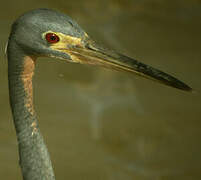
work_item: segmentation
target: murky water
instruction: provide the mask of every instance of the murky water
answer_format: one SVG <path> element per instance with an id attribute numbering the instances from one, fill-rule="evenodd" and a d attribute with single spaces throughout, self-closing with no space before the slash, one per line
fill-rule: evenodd
<path id="1" fill-rule="evenodd" d="M 7 64 L 3 51 L 9 32 L 10 25 L 15 18 L 25 11 L 39 7 L 45 7 L 57 9 L 66 13 L 75 19 L 93 38 L 102 43 L 173 75 L 192 86 L 197 92 L 193 94 L 183 92 L 127 74 L 87 66 L 63 63 L 58 60 L 42 58 L 38 60 L 34 83 L 35 106 L 40 122 L 40 126 L 50 151 L 57 179 L 88 180 L 92 179 L 109 180 L 148 180 L 201 179 L 201 144 L 200 140 L 201 134 L 201 97 L 200 93 L 201 85 L 201 32 L 201 4 L 200 0 L 184 1 L 177 0 L 172 4 L 168 1 L 149 0 L 140 1 L 118 0 L 108 1 L 104 0 L 82 1 L 63 1 L 34 0 L 30 1 L 20 1 L 14 5 L 13 1 L 6 1 L 0 12 L 0 40 L 1 47 L 0 62 L 0 179 L 21 179 L 20 170 L 18 163 L 17 145 L 8 100 L 7 76 L 6 72 Z"/>

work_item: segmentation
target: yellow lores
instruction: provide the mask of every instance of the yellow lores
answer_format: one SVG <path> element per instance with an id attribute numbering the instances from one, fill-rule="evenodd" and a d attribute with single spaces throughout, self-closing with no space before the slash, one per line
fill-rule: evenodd
<path id="1" fill-rule="evenodd" d="M 55 34 L 59 37 L 59 41 L 56 43 L 54 43 L 50 44 L 50 48 L 57 51 L 64 52 L 68 53 L 68 54 L 71 58 L 73 62 L 79 63 L 83 63 L 80 59 L 75 56 L 73 51 L 71 47 L 84 47 L 83 43 L 82 42 L 83 39 L 64 34 L 59 32 L 48 31 L 42 34 L 42 38 L 45 39 L 46 34 L 51 33 Z M 85 37 L 88 38 L 88 36 L 85 32 Z"/>

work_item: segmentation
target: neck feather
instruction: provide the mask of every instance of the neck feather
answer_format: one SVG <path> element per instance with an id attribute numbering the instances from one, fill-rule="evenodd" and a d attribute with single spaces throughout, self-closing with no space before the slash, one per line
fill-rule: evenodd
<path id="1" fill-rule="evenodd" d="M 54 174 L 50 159 L 49 154 L 38 126 L 38 122 L 36 116 L 33 106 L 33 101 L 32 78 L 34 73 L 35 65 L 35 57 L 26 55 L 16 44 L 11 42 L 9 42 L 7 53 L 8 55 L 8 69 L 9 89 L 10 103 L 14 121 L 18 142 L 19 153 L 20 159 L 20 164 L 24 180 L 41 180 L 43 179 L 54 180 Z"/>

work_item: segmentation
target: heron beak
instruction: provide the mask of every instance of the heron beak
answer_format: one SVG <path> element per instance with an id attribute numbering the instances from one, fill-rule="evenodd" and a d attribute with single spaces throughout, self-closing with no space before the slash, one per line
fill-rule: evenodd
<path id="1" fill-rule="evenodd" d="M 86 64 L 97 65 L 116 70 L 129 72 L 158 82 L 181 90 L 188 91 L 192 91 L 192 88 L 187 85 L 174 77 L 168 74 L 154 68 L 148 65 L 142 63 L 136 60 L 116 52 L 109 50 L 98 45 L 93 41 L 89 40 L 87 40 L 82 46 L 80 45 L 76 45 L 68 48 L 67 52 L 70 56 L 73 62 L 81 63 L 82 64 Z"/>

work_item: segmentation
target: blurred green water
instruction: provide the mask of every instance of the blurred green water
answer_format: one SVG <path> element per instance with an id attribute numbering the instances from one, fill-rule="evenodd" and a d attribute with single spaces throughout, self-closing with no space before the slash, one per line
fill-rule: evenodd
<path id="1" fill-rule="evenodd" d="M 20 1 L 16 3 L 7 0 L 1 7 L 0 16 L 1 59 L 0 65 L 0 179 L 21 179 L 18 163 L 17 144 L 8 102 L 7 76 L 6 71 L 7 65 L 4 54 L 4 48 L 12 21 L 23 12 L 34 8 L 45 7 L 57 9 L 66 13 L 72 17 L 96 40 L 144 62 L 174 75 L 192 86 L 198 92 L 193 94 L 185 93 L 139 78 L 129 75 L 91 67 L 64 63 L 57 60 L 42 58 L 38 60 L 34 83 L 35 87 L 35 106 L 40 122 L 40 126 L 47 142 L 52 158 L 57 179 L 91 180 L 89 179 L 119 180 L 124 179 L 129 180 L 160 179 L 165 180 L 184 179 L 201 179 L 201 145 L 200 141 L 201 133 L 201 97 L 200 93 L 201 85 L 201 65 L 200 61 L 201 55 L 201 36 L 200 32 L 201 26 L 201 2 L 197 0 L 174 1 L 156 0 L 131 1 L 127 0 L 99 1 L 68 1 L 60 0 L 56 2 L 47 0 L 39 1 Z"/>

